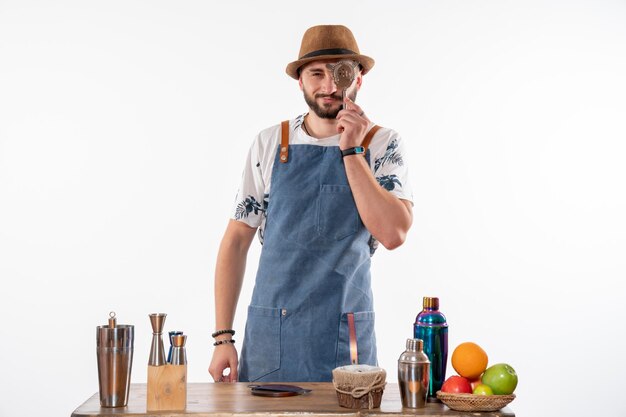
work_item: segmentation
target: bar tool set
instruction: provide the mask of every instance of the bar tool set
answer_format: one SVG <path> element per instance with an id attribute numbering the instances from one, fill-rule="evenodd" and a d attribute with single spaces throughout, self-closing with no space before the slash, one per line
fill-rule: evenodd
<path id="1" fill-rule="evenodd" d="M 155 313 L 149 315 L 153 333 L 148 365 L 147 392 L 147 411 L 170 411 L 185 410 L 187 402 L 187 363 L 185 345 L 187 336 L 178 331 L 169 333 L 171 347 L 166 360 L 162 337 L 165 320 L 167 315 L 163 313 Z"/>

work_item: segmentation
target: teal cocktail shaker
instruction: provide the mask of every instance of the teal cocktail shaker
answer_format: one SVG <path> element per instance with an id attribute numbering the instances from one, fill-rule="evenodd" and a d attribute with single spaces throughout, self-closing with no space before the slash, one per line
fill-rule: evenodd
<path id="1" fill-rule="evenodd" d="M 414 325 L 414 338 L 423 340 L 423 349 L 430 361 L 430 376 L 428 394 L 428 401 L 438 401 L 436 398 L 436 392 L 440 390 L 445 378 L 448 353 L 448 325 L 445 317 L 439 310 L 439 299 L 436 297 L 423 297 L 423 309 L 417 316 Z"/>

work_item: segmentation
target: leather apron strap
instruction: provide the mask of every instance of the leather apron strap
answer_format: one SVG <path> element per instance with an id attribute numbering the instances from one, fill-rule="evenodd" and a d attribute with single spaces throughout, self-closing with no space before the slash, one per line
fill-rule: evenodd
<path id="1" fill-rule="evenodd" d="M 354 317 L 354 313 L 347 313 L 349 332 L 350 353 L 351 363 L 352 365 L 358 364 L 358 350 L 356 332 Z"/>
<path id="2" fill-rule="evenodd" d="M 289 138 L 289 120 L 281 122 L 281 132 L 280 163 L 284 163 L 288 162 Z"/>
<path id="3" fill-rule="evenodd" d="M 366 152 L 372 139 L 375 134 L 381 127 L 382 126 L 374 125 L 369 131 L 366 135 L 363 141 L 361 147 L 362 145 L 365 149 Z"/>

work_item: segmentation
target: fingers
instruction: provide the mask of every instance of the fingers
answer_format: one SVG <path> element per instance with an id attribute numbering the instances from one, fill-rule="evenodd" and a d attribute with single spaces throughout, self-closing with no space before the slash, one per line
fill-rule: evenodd
<path id="1" fill-rule="evenodd" d="M 230 375 L 223 375 L 215 382 L 220 383 L 229 383 L 231 382 L 230 377 Z"/>
<path id="2" fill-rule="evenodd" d="M 237 382 L 238 380 L 238 362 L 236 354 L 233 359 L 233 357 L 229 358 L 229 362 L 228 362 L 227 366 L 230 371 L 229 375 L 224 375 L 222 371 L 221 382 Z"/>
<path id="3" fill-rule="evenodd" d="M 225 368 L 225 369 L 220 372 L 222 373 L 217 373 L 215 374 L 211 373 L 211 375 L 216 383 L 227 382 L 237 382 L 238 380 L 238 374 L 236 370 L 236 368 Z M 230 374 L 225 374 L 223 373 L 226 369 L 230 369 L 231 370 Z"/>
<path id="4" fill-rule="evenodd" d="M 337 127 L 337 132 L 343 132 L 348 125 L 359 126 L 366 129 L 370 122 L 368 118 L 365 116 L 364 112 L 360 106 L 356 105 L 353 101 L 346 97 L 344 101 L 344 109 L 338 112 L 337 119 L 338 122 Z"/>
<path id="5" fill-rule="evenodd" d="M 238 378 L 238 371 L 237 373 L 238 361 L 237 352 L 232 345 L 228 345 L 229 349 L 216 349 L 214 352 L 211 364 L 209 368 L 209 372 L 215 382 L 237 382 Z M 230 374 L 226 375 L 224 373 L 226 369 L 230 369 Z"/>
<path id="6" fill-rule="evenodd" d="M 348 97 L 346 96 L 344 99 L 344 110 L 341 111 L 347 110 L 343 114 L 344 116 L 350 114 L 356 115 L 360 117 L 364 117 L 364 113 L 363 109 L 354 102 Z M 339 119 L 341 117 L 340 116 L 342 112 L 340 112 L 338 116 Z"/>
<path id="7" fill-rule="evenodd" d="M 221 375 L 215 382 L 220 382 L 231 383 L 238 382 L 238 374 L 236 370 L 238 368 L 234 367 L 232 368 L 228 368 L 231 370 L 230 374 L 226 375 L 226 374 Z"/>
<path id="8" fill-rule="evenodd" d="M 357 105 L 347 97 L 344 100 L 344 108 L 338 113 L 337 120 L 337 132 L 341 134 L 339 146 L 343 149 L 350 147 L 359 146 L 362 142 L 370 122 L 359 105 Z"/>
<path id="9" fill-rule="evenodd" d="M 211 367 L 209 369 L 209 373 L 215 382 L 222 382 L 223 378 L 222 371 L 223 373 L 225 368 L 221 369 L 218 368 L 220 367 L 214 367 L 211 363 Z"/>
<path id="10" fill-rule="evenodd" d="M 237 367 L 236 365 L 233 367 L 231 367 L 230 380 L 230 382 L 237 382 L 238 380 L 238 374 Z"/>
<path id="11" fill-rule="evenodd" d="M 209 372 L 215 383 L 216 382 L 220 382 L 221 380 L 221 372 L 223 371 L 218 371 L 210 367 L 209 370 Z"/>

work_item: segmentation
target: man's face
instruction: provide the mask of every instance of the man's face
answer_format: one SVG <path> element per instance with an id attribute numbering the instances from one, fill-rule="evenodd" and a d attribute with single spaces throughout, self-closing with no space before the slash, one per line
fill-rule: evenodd
<path id="1" fill-rule="evenodd" d="M 333 78 L 332 70 L 332 66 L 338 60 L 327 60 L 323 61 L 315 61 L 302 67 L 300 74 L 299 83 L 307 104 L 314 113 L 321 118 L 335 119 L 342 106 L 342 91 L 338 90 Z M 346 94 L 351 100 L 356 101 L 357 92 L 361 85 L 362 81 L 362 76 L 359 70 L 353 84 L 347 89 Z"/>

